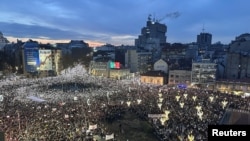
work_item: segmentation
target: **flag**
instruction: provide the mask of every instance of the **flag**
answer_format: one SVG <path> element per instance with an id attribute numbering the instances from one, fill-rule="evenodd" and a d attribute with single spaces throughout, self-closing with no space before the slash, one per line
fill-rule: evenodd
<path id="1" fill-rule="evenodd" d="M 89 130 L 92 130 L 97 129 L 97 124 L 93 124 L 95 125 L 89 125 Z"/>
<path id="2" fill-rule="evenodd" d="M 105 140 L 109 140 L 114 139 L 114 133 L 113 133 L 109 135 L 106 135 Z"/>
<path id="3" fill-rule="evenodd" d="M 34 96 L 31 96 L 27 97 L 27 98 L 37 102 L 43 102 L 47 100 L 45 100 Z"/>
<path id="4" fill-rule="evenodd" d="M 68 119 L 69 117 L 69 115 L 65 114 L 64 118 Z"/>

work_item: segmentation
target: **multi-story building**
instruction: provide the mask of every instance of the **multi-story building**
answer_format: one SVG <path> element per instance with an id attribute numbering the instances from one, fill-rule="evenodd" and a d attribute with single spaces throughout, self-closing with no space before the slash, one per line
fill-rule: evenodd
<path id="1" fill-rule="evenodd" d="M 90 63 L 89 70 L 89 74 L 90 74 L 94 76 L 98 76 L 111 78 L 120 80 L 121 79 L 125 79 L 130 77 L 130 70 L 127 68 L 122 67 L 119 62 L 115 62 L 108 60 L 104 61 L 91 61 Z M 118 63 L 119 65 L 119 67 L 112 67 L 111 63 Z"/>
<path id="2" fill-rule="evenodd" d="M 0 32 L 0 43 L 9 43 L 9 40 L 8 42 L 7 38 L 4 37 L 2 32 Z"/>
<path id="3" fill-rule="evenodd" d="M 216 90 L 221 92 L 230 94 L 243 95 L 245 93 L 250 93 L 250 81 L 248 80 L 234 81 L 236 80 L 231 81 L 233 80 L 218 80 L 220 81 L 216 81 L 215 88 L 214 90 Z"/>
<path id="4" fill-rule="evenodd" d="M 203 32 L 198 35 L 197 36 L 197 43 L 199 50 L 199 54 L 204 54 L 211 45 L 212 41 L 212 34 Z"/>
<path id="5" fill-rule="evenodd" d="M 162 24 L 157 21 L 151 19 L 151 16 L 149 16 L 148 19 L 146 26 L 141 29 L 141 35 L 139 35 L 138 39 L 135 39 L 135 46 L 140 47 L 145 47 L 143 46 L 147 44 L 147 39 L 151 38 L 155 38 L 160 40 L 158 41 L 161 43 L 166 43 L 166 35 L 165 35 L 167 31 L 167 26 L 164 24 Z"/>
<path id="6" fill-rule="evenodd" d="M 212 42 L 212 34 L 203 32 L 198 35 L 197 36 L 197 44 L 199 45 L 203 45 L 210 46 Z"/>
<path id="7" fill-rule="evenodd" d="M 38 42 L 30 40 L 30 41 L 25 42 L 22 47 L 23 55 L 23 67 L 24 71 L 23 69 L 24 74 L 34 73 L 32 74 L 37 75 L 38 75 L 39 67 L 39 46 Z"/>
<path id="8" fill-rule="evenodd" d="M 62 51 L 59 49 L 56 49 L 52 50 L 52 65 L 54 72 L 55 70 L 55 75 L 59 75 L 63 68 L 62 67 L 62 61 L 61 63 L 62 59 Z"/>
<path id="9" fill-rule="evenodd" d="M 114 60 L 121 63 L 124 67 L 125 65 L 125 55 L 127 51 L 127 50 L 134 49 L 135 49 L 135 46 L 127 46 L 121 45 L 123 46 L 116 46 L 115 51 L 115 56 Z"/>
<path id="10" fill-rule="evenodd" d="M 182 44 L 177 43 L 173 43 L 175 44 L 164 46 L 163 50 L 162 48 L 163 53 L 161 54 L 164 54 L 164 59 L 177 60 L 181 59 L 186 58 L 187 46 Z"/>
<path id="11" fill-rule="evenodd" d="M 167 76 L 164 72 L 160 71 L 149 71 L 140 75 L 140 82 L 143 83 L 151 84 L 156 85 L 162 85 L 167 84 Z"/>
<path id="12" fill-rule="evenodd" d="M 88 43 L 86 43 L 82 40 L 71 40 L 69 44 L 69 48 L 84 48 L 89 47 Z"/>
<path id="13" fill-rule="evenodd" d="M 235 40 L 230 43 L 228 51 L 226 57 L 225 74 L 225 78 L 230 79 L 239 79 L 250 78 L 250 34 L 243 34 L 239 36 L 238 35 Z"/>
<path id="14" fill-rule="evenodd" d="M 168 72 L 168 64 L 162 59 L 159 60 L 154 63 L 154 68 L 153 66 L 154 70 L 155 71 L 161 71 L 167 74 Z"/>
<path id="15" fill-rule="evenodd" d="M 152 70 L 152 53 L 150 52 L 138 52 L 138 51 L 134 49 L 132 50 L 127 50 L 126 54 L 125 55 L 125 67 L 126 67 L 130 68 L 130 72 L 135 73 L 135 72 L 144 73 L 150 70 Z"/>
<path id="16" fill-rule="evenodd" d="M 61 51 L 60 49 L 51 47 L 47 45 L 38 44 L 38 42 L 30 40 L 26 42 L 25 42 L 22 47 L 22 59 L 23 73 L 28 76 L 43 77 L 47 76 L 58 75 L 60 72 L 62 68 L 61 67 Z"/>
<path id="17" fill-rule="evenodd" d="M 181 84 L 190 85 L 191 83 L 191 71 L 189 70 L 169 70 L 168 80 L 168 84 L 171 85 Z"/>
<path id="18" fill-rule="evenodd" d="M 213 84 L 216 80 L 216 75 L 217 71 L 216 67 L 216 63 L 211 62 L 210 59 L 201 59 L 203 60 L 195 61 L 192 64 L 191 82 L 191 84 L 205 84 L 205 85 L 209 84 Z"/>
<path id="19" fill-rule="evenodd" d="M 3 50 L 4 46 L 8 43 L 10 42 L 7 40 L 8 39 L 4 37 L 1 31 L 0 33 L 0 51 Z"/>
<path id="20" fill-rule="evenodd" d="M 196 60 L 198 56 L 198 46 L 195 44 L 189 44 L 186 46 L 188 46 L 186 50 L 186 54 L 185 58 L 190 58 L 194 60 Z"/>
<path id="21" fill-rule="evenodd" d="M 152 53 L 152 61 L 154 62 L 160 59 L 161 57 L 161 50 L 163 45 L 166 44 L 166 38 L 167 26 L 164 24 L 159 23 L 159 21 L 154 20 L 153 21 L 149 15 L 146 27 L 143 27 L 141 30 L 141 35 L 136 39 L 135 40 L 135 46 L 136 46 L 138 51 L 148 51 Z"/>
<path id="22" fill-rule="evenodd" d="M 109 67 L 109 63 L 108 65 L 109 60 L 104 60 L 100 61 L 96 60 L 97 61 L 91 61 L 89 67 L 89 73 L 94 76 L 99 76 L 108 77 L 109 75 L 108 71 Z"/>
<path id="23" fill-rule="evenodd" d="M 126 79 L 131 77 L 130 70 L 126 68 L 123 68 L 119 69 L 109 69 L 109 78 L 121 80 L 119 79 Z"/>
<path id="24" fill-rule="evenodd" d="M 61 49 L 62 53 L 62 55 L 67 54 L 71 54 L 72 52 L 70 47 L 69 49 L 69 43 L 56 43 L 56 47 Z"/>
<path id="25" fill-rule="evenodd" d="M 115 46 L 110 44 L 108 44 L 98 47 L 96 47 L 92 50 L 94 51 L 93 56 L 93 60 L 97 60 L 96 59 L 100 60 L 102 58 L 110 58 L 111 60 L 115 60 Z"/>

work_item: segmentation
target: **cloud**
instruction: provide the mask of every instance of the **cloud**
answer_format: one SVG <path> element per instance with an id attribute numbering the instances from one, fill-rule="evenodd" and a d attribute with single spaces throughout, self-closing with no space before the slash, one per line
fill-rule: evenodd
<path id="1" fill-rule="evenodd" d="M 200 33 L 204 23 L 206 31 L 214 35 L 215 40 L 225 40 L 229 35 L 233 38 L 242 32 L 249 32 L 248 24 L 250 21 L 249 13 L 250 9 L 248 8 L 249 0 L 241 0 L 241 3 L 234 0 L 228 0 L 226 2 L 215 0 L 128 0 L 78 0 L 73 2 L 69 0 L 26 0 L 21 2 L 17 0 L 2 0 L 0 7 L 0 29 L 5 35 L 19 37 L 27 37 L 34 38 L 45 37 L 49 39 L 80 39 L 108 43 L 133 44 L 135 39 L 140 33 L 142 27 L 146 26 L 146 21 L 149 13 L 156 19 L 160 20 L 168 26 L 168 32 L 166 33 L 169 42 L 175 41 L 182 42 L 191 42 L 196 40 L 196 35 Z"/>

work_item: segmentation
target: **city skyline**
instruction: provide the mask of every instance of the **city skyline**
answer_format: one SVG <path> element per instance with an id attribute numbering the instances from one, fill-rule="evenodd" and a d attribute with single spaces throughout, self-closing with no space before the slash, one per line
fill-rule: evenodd
<path id="1" fill-rule="evenodd" d="M 250 20 L 248 14 L 250 10 L 248 7 L 250 1 L 242 0 L 239 2 L 232 0 L 227 0 L 227 3 L 216 0 L 192 0 L 188 1 L 182 0 L 178 2 L 175 0 L 139 0 L 135 1 L 129 0 L 122 0 L 118 1 L 114 0 L 104 1 L 100 0 L 90 1 L 92 0 L 76 1 L 58 0 L 56 1 L 42 0 L 22 1 L 22 3 L 16 0 L 9 1 L 3 0 L 0 6 L 0 30 L 8 40 L 12 42 L 18 39 L 25 40 L 32 39 L 37 41 L 50 43 L 63 42 L 68 42 L 71 40 L 83 40 L 92 46 L 96 46 L 108 43 L 116 45 L 134 45 L 134 41 L 141 32 L 141 28 L 146 26 L 147 19 L 150 14 L 157 20 L 161 20 L 160 22 L 167 25 L 167 42 L 174 43 L 174 42 L 185 43 L 195 42 L 198 34 L 204 31 L 213 34 L 212 44 L 219 41 L 225 44 L 229 43 L 241 34 L 249 32 L 248 24 Z M 178 13 L 178 16 L 170 16 L 174 12 Z"/>

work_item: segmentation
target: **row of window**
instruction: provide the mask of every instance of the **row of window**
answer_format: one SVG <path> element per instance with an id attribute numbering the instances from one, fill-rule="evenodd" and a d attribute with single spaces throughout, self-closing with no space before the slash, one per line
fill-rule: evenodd
<path id="1" fill-rule="evenodd" d="M 163 82 L 161 81 L 163 80 L 159 79 L 147 78 L 143 78 L 142 81 L 148 83 L 154 83 L 157 84 L 155 83 L 159 84 Z"/>
<path id="2" fill-rule="evenodd" d="M 177 78 L 181 77 L 182 78 L 190 78 L 192 76 L 188 75 L 170 75 L 170 78 L 175 78 L 173 77 Z"/>
<path id="3" fill-rule="evenodd" d="M 231 84 L 233 85 L 229 84 L 228 85 L 224 84 L 217 84 L 217 86 L 215 87 L 220 88 L 230 88 L 239 89 L 243 89 L 250 90 L 250 86 L 238 85 Z"/>
<path id="4" fill-rule="evenodd" d="M 188 83 L 190 81 L 186 80 L 177 80 L 171 79 L 170 78 L 169 83 Z"/>

